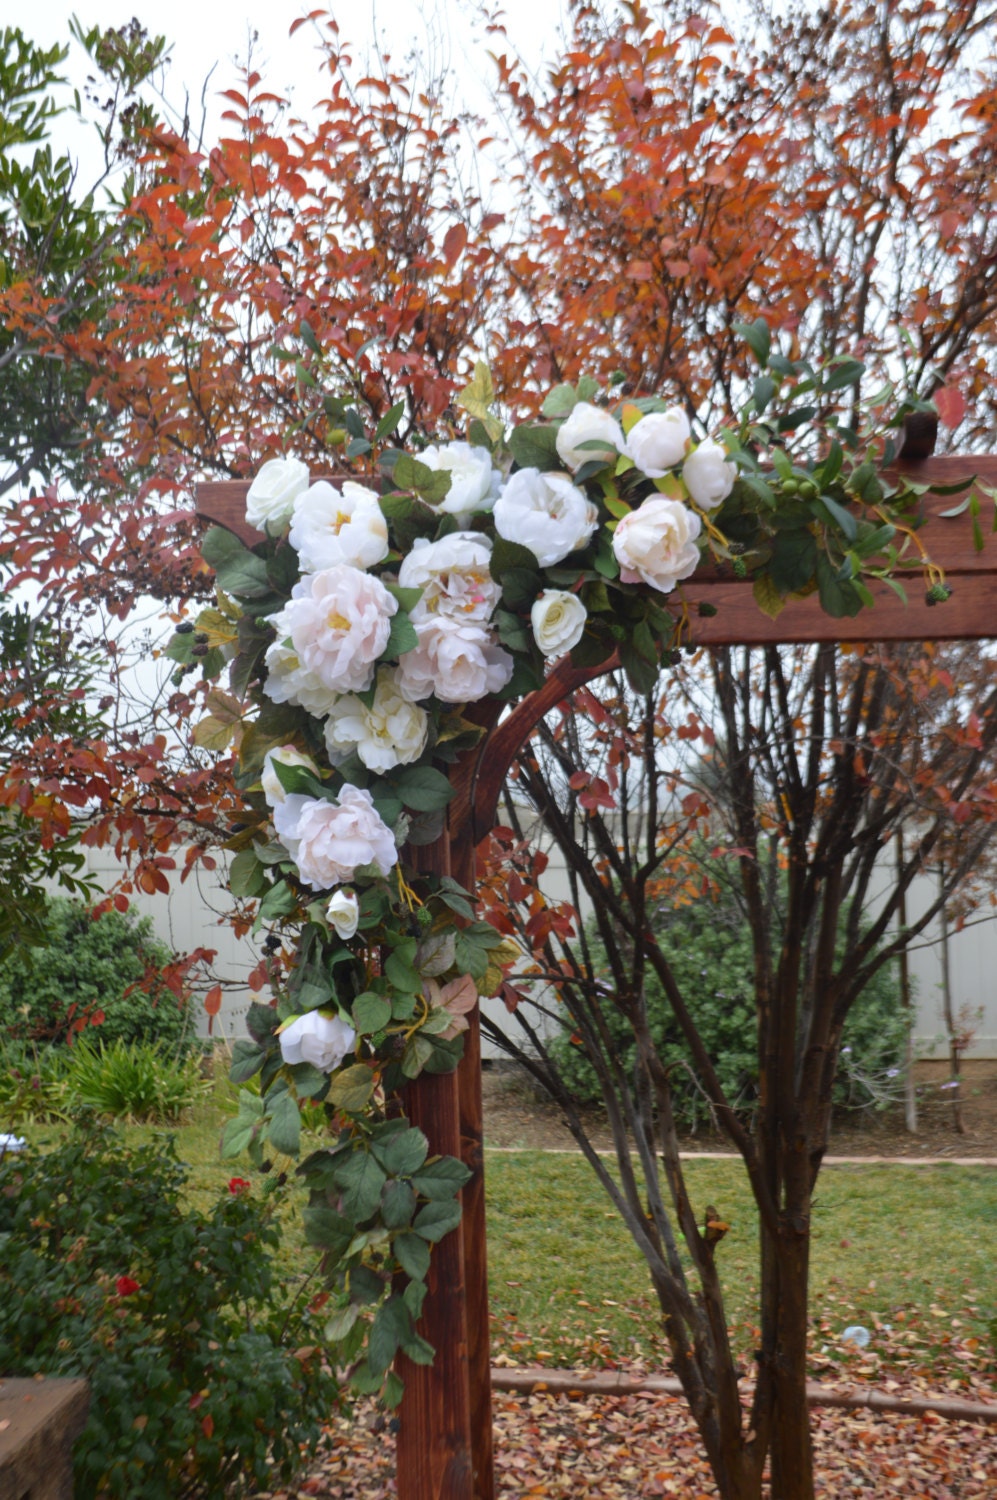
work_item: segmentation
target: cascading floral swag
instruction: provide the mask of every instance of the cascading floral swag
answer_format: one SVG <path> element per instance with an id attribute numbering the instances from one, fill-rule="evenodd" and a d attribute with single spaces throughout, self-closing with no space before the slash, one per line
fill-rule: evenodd
<path id="1" fill-rule="evenodd" d="M 326 395 L 321 409 L 364 481 L 315 482 L 293 457 L 265 462 L 250 488 L 246 515 L 262 534 L 252 551 L 223 529 L 208 531 L 202 553 L 217 574 L 217 605 L 180 624 L 168 650 L 180 676 L 200 665 L 208 678 L 229 667 L 231 694 L 214 688 L 196 738 L 213 749 L 235 738 L 244 815 L 232 839 L 231 890 L 258 903 L 256 930 L 269 925 L 268 950 L 288 945 L 275 1004 L 251 1006 L 248 1039 L 235 1043 L 232 1077 L 241 1084 L 260 1074 L 260 1092 L 244 1089 L 223 1143 L 226 1155 L 300 1155 L 301 1101 L 323 1104 L 336 1138 L 308 1154 L 296 1169 L 308 1189 L 307 1238 L 324 1252 L 328 1283 L 338 1294 L 326 1334 L 356 1387 L 398 1402 L 402 1384 L 390 1367 L 399 1349 L 418 1362 L 434 1354 L 416 1332 L 432 1245 L 457 1226 L 465 1166 L 430 1154 L 427 1140 L 400 1112 L 398 1092 L 421 1072 L 455 1069 L 470 1008 L 497 990 L 518 952 L 475 915 L 472 895 L 451 879 L 418 871 L 411 852 L 442 835 L 451 791 L 446 768 L 484 732 L 464 712 L 484 699 L 514 700 L 541 684 L 546 663 L 570 652 L 575 665 L 597 665 L 616 653 L 635 690 L 648 691 L 689 630 L 681 586 L 704 561 L 752 581 L 758 607 L 775 616 L 787 598 L 816 593 L 831 616 L 852 616 L 873 602 L 868 580 L 881 578 L 902 593 L 896 573 L 923 569 L 932 602 L 948 593 L 915 536 L 921 486 L 883 481 L 904 418 L 923 403 L 898 403 L 890 388 L 862 407 L 860 433 L 837 410 L 843 394 L 853 418 L 861 363 L 841 358 L 820 369 L 774 352 L 764 320 L 739 329 L 760 367 L 740 410 L 716 435 L 694 442 L 688 412 L 657 397 L 614 397 L 589 380 L 556 386 L 542 406 L 544 421 L 503 428 L 484 365 L 458 399 L 470 417 L 467 438 L 407 452 L 386 445 L 403 417 L 401 402 L 370 429 L 360 406 Z"/>

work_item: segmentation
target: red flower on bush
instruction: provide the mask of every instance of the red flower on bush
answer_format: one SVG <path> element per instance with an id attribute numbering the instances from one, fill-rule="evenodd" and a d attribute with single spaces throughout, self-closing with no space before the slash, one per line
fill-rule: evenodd
<path id="1" fill-rule="evenodd" d="M 248 1180 L 240 1177 L 233 1177 L 228 1184 L 228 1189 L 231 1194 L 235 1195 L 248 1192 L 251 1188 L 252 1183 Z"/>
<path id="2" fill-rule="evenodd" d="M 116 1279 L 116 1289 L 118 1296 L 125 1297 L 132 1295 L 140 1290 L 140 1284 L 135 1280 L 128 1276 L 122 1276 Z"/>

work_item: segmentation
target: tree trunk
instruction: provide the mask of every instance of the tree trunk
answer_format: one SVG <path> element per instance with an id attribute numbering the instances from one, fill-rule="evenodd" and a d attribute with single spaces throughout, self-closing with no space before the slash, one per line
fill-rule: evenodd
<path id="1" fill-rule="evenodd" d="M 807 1360 L 807 1310 L 810 1224 L 808 1203 L 781 1212 L 779 1234 L 774 1241 L 763 1232 L 763 1257 L 770 1274 L 763 1276 L 762 1310 L 763 1356 L 767 1366 L 768 1410 L 758 1416 L 769 1425 L 771 1469 L 770 1491 L 772 1500 L 814 1500 L 813 1456 L 806 1390 Z"/>

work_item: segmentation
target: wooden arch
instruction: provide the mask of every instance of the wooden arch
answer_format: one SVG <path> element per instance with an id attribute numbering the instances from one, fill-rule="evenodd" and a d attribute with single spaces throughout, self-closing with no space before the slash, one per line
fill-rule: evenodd
<path id="1" fill-rule="evenodd" d="M 397 1450 L 398 1500 L 494 1500 L 483 1161 L 480 1030 L 476 1011 L 465 1037 L 465 1056 L 455 1075 L 420 1075 L 407 1089 L 409 1119 L 426 1133 L 432 1152 L 460 1156 L 473 1173 L 463 1192 L 462 1224 L 435 1247 L 429 1277 L 429 1291 L 418 1329 L 438 1351 L 432 1366 L 415 1366 L 401 1355 L 398 1368 L 405 1383 Z M 885 585 L 873 586 L 874 608 L 861 614 L 862 633 L 848 636 L 848 625 L 823 613 L 816 596 L 789 603 L 776 620 L 768 619 L 754 601 L 751 583 L 723 577 L 705 568 L 681 588 L 689 607 L 690 641 L 703 646 L 793 644 L 862 639 L 879 641 L 997 639 L 997 544 L 976 553 L 967 516 L 944 517 L 959 500 L 930 494 L 924 498 L 921 538 L 932 561 L 943 568 L 954 595 L 944 605 L 928 607 L 918 574 L 911 574 L 906 605 Z M 491 829 L 501 788 L 515 757 L 540 719 L 579 687 L 614 668 L 615 657 L 588 669 L 573 668 L 566 657 L 553 667 L 543 685 L 500 720 L 496 705 L 482 705 L 487 734 L 450 772 L 455 794 L 449 808 L 447 828 L 436 843 L 409 851 L 422 870 L 450 874 L 471 890 L 475 880 L 475 846 Z M 907 457 L 896 469 L 919 483 L 949 486 L 968 479 L 997 488 L 997 456 L 931 455 L 927 453 Z M 245 520 L 246 481 L 218 481 L 198 486 L 197 513 L 255 546 L 261 534 Z M 717 613 L 700 617 L 698 604 L 712 605 Z"/>

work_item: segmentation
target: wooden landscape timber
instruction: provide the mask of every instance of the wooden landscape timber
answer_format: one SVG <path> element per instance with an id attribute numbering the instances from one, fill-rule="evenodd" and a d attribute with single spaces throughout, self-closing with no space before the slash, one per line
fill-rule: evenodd
<path id="1" fill-rule="evenodd" d="M 397 1464 L 399 1500 L 494 1500 L 483 1167 L 479 1021 L 477 1010 L 470 1016 L 463 1060 L 454 1075 L 418 1076 L 405 1091 L 408 1116 L 426 1133 L 432 1153 L 459 1155 L 474 1174 L 462 1192 L 463 1212 L 460 1227 L 441 1242 L 434 1253 L 420 1333 L 438 1350 L 432 1366 L 400 1365 L 406 1389 L 400 1412 Z M 906 605 L 885 584 L 872 588 L 876 603 L 853 622 L 824 614 L 817 595 L 789 602 L 775 620 L 763 614 L 754 598 L 751 584 L 705 568 L 668 597 L 670 606 L 686 604 L 686 642 L 702 646 L 791 644 L 845 641 L 963 640 L 997 638 L 997 540 L 986 535 L 983 551 L 975 551 L 969 516 L 942 514 L 960 506 L 962 494 L 925 494 L 922 525 L 914 534 L 933 563 L 942 568 L 954 594 L 946 603 L 928 606 L 919 570 L 903 574 L 908 597 Z M 482 703 L 476 716 L 488 732 L 452 769 L 453 798 L 445 831 L 435 844 L 413 851 L 423 868 L 450 874 L 469 890 L 474 888 L 475 845 L 489 832 L 504 778 L 538 720 L 577 689 L 615 666 L 613 656 L 597 666 L 575 669 L 566 657 L 553 666 L 544 684 L 499 721 L 500 704 Z M 950 487 L 966 480 L 997 488 L 997 455 L 931 455 L 933 431 L 923 440 L 908 443 L 896 470 L 919 484 Z M 209 481 L 197 487 L 196 510 L 206 520 L 229 529 L 251 548 L 261 536 L 244 518 L 249 481 Z M 983 515 L 993 507 L 989 497 L 980 495 Z M 714 606 L 716 614 L 700 615 L 699 605 Z"/>

